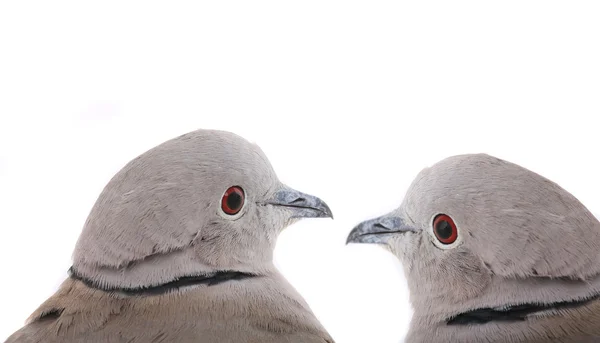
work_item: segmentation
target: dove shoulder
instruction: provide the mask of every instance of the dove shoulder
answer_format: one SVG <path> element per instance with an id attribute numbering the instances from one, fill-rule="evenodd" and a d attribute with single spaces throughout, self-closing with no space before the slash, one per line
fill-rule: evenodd
<path id="1" fill-rule="evenodd" d="M 240 281 L 234 281 L 217 285 L 173 292 L 159 296 L 139 297 L 126 297 L 90 288 L 79 281 L 67 279 L 59 290 L 33 313 L 26 326 L 9 337 L 6 343 L 72 343 L 117 342 L 138 343 L 147 342 L 157 343 L 166 342 L 197 343 L 228 342 L 333 343 L 334 341 L 318 321 L 306 303 L 284 279 L 277 274 Z"/>

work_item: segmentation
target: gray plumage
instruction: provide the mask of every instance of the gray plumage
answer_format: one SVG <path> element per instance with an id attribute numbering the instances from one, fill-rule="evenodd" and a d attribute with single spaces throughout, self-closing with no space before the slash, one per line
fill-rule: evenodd
<path id="1" fill-rule="evenodd" d="M 273 251 L 278 234 L 295 220 L 307 217 L 332 217 L 329 208 L 318 198 L 295 191 L 281 183 L 260 148 L 231 133 L 219 131 L 198 130 L 166 142 L 137 157 L 116 174 L 101 193 L 84 226 L 73 255 L 73 275 L 62 284 L 58 291 L 33 313 L 26 326 L 8 339 L 8 343 L 19 342 L 196 342 L 333 342 L 303 299 L 273 266 Z M 227 214 L 223 196 L 232 187 L 241 187 L 245 200 L 239 205 L 239 197 L 230 203 L 238 207 L 239 213 Z M 211 282 L 171 286 L 190 277 L 206 278 Z M 150 290 L 163 290 L 168 290 L 158 294 L 145 294 Z M 218 279 L 231 274 L 235 277 Z"/>
<path id="2" fill-rule="evenodd" d="M 413 182 L 399 208 L 387 215 L 361 223 L 349 235 L 348 242 L 381 244 L 402 260 L 414 312 L 406 342 L 600 342 L 600 276 L 600 223 L 576 198 L 552 181 L 517 165 L 484 154 L 455 156 L 444 160 L 422 171 Z M 457 235 L 452 237 L 450 221 L 454 221 Z"/>

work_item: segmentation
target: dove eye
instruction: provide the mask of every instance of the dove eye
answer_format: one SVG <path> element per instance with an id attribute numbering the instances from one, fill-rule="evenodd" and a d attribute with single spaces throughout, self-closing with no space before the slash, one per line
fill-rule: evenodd
<path id="1" fill-rule="evenodd" d="M 221 208 L 223 212 L 229 215 L 234 215 L 238 213 L 242 208 L 244 204 L 245 199 L 245 195 L 243 189 L 238 186 L 233 186 L 228 188 L 224 194 L 221 201 Z"/>
<path id="2" fill-rule="evenodd" d="M 454 243 L 458 237 L 458 233 L 457 228 L 454 222 L 450 216 L 443 214 L 439 214 L 434 218 L 433 225 L 433 232 L 435 236 L 441 243 L 446 245 Z"/>

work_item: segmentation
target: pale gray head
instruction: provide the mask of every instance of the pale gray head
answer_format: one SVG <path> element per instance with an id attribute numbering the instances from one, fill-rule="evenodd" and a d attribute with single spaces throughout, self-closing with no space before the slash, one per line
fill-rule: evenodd
<path id="1" fill-rule="evenodd" d="M 517 165 L 484 154 L 453 156 L 423 170 L 412 183 L 400 207 L 390 214 L 364 222 L 353 229 L 347 242 L 382 244 L 402 261 L 409 286 L 411 302 L 415 311 L 412 326 L 432 327 L 437 326 L 444 327 L 457 316 L 478 309 L 497 309 L 526 304 L 544 304 L 581 299 L 597 294 L 600 287 L 597 277 L 600 271 L 600 225 L 591 213 L 573 196 L 556 184 L 541 176 Z"/>
<path id="2" fill-rule="evenodd" d="M 150 150 L 133 160 L 114 176 L 100 195 L 89 216 L 75 248 L 73 268 L 81 276 L 107 287 L 148 287 L 186 276 L 230 270 L 258 274 L 269 272 L 272 268 L 272 254 L 278 234 L 293 221 L 305 217 L 331 217 L 331 211 L 325 203 L 316 197 L 298 192 L 286 186 L 279 181 L 268 160 L 259 147 L 234 134 L 222 131 L 198 130 L 168 141 Z"/>

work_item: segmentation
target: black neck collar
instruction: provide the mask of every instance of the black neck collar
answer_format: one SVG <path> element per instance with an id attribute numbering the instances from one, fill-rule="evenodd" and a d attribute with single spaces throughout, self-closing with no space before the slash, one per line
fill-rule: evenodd
<path id="1" fill-rule="evenodd" d="M 596 294 L 584 299 L 558 302 L 544 304 L 534 303 L 510 306 L 499 308 L 481 308 L 459 314 L 447 320 L 447 325 L 472 325 L 483 324 L 494 321 L 510 322 L 513 321 L 522 321 L 526 320 L 527 316 L 544 311 L 553 310 L 567 309 L 579 307 L 595 300 L 600 299 L 600 294 Z"/>
<path id="2" fill-rule="evenodd" d="M 241 280 L 249 278 L 257 277 L 258 275 L 236 271 L 219 271 L 214 273 L 203 275 L 192 275 L 179 277 L 171 281 L 158 285 L 145 287 L 125 288 L 104 286 L 81 275 L 72 267 L 68 270 L 71 278 L 82 282 L 88 287 L 112 293 L 119 293 L 131 296 L 140 296 L 159 295 L 178 290 L 181 288 L 196 285 L 214 286 L 226 282 L 236 280 Z"/>

